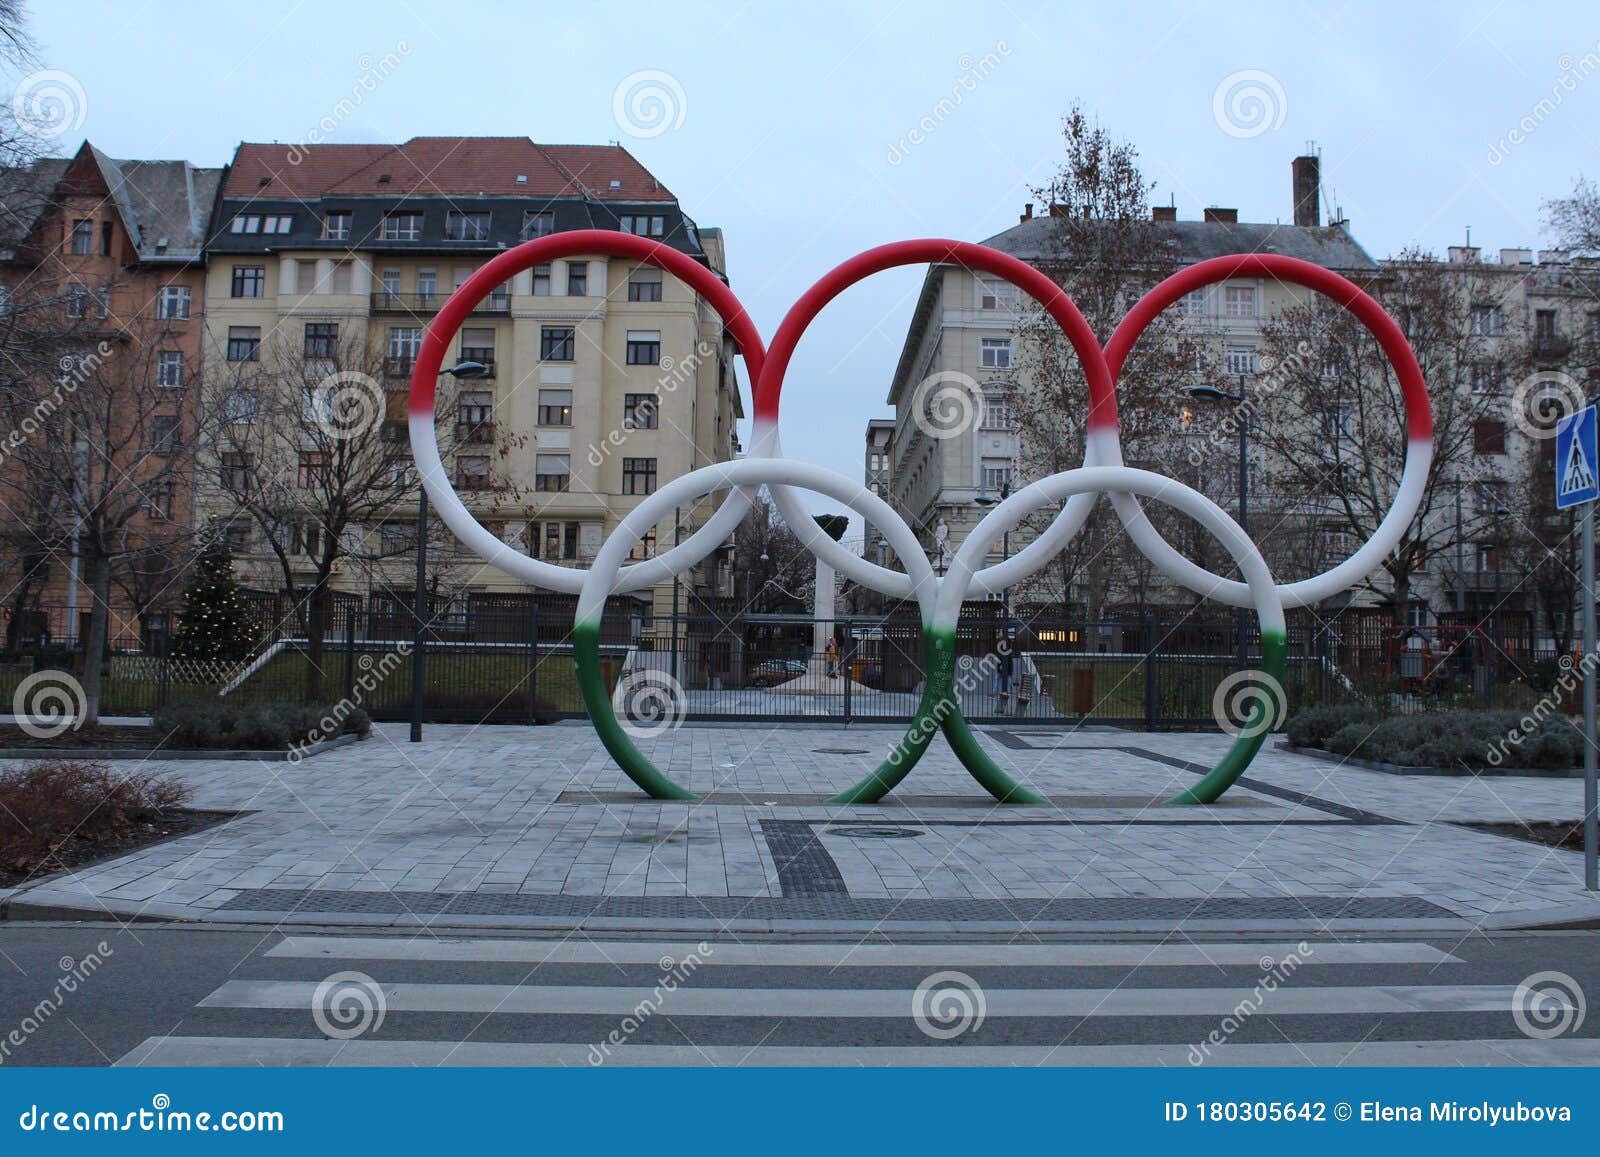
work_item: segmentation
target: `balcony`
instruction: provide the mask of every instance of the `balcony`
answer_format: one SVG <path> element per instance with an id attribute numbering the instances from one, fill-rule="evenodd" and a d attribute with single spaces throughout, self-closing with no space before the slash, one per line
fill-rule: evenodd
<path id="1" fill-rule="evenodd" d="M 418 318 L 430 317 L 438 311 L 450 295 L 438 293 L 427 294 L 380 290 L 371 295 L 371 311 L 375 313 L 402 314 Z M 495 293 L 481 302 L 471 311 L 475 314 L 508 315 L 510 308 L 509 294 Z"/>
<path id="2" fill-rule="evenodd" d="M 1536 360 L 1544 362 L 1553 362 L 1562 361 L 1570 356 L 1574 342 L 1569 338 L 1554 334 L 1536 334 L 1531 341 L 1531 352 Z"/>
<path id="3" fill-rule="evenodd" d="M 491 419 L 477 422 L 459 421 L 455 424 L 455 435 L 458 441 L 475 444 L 492 444 L 495 440 L 495 425 Z"/>

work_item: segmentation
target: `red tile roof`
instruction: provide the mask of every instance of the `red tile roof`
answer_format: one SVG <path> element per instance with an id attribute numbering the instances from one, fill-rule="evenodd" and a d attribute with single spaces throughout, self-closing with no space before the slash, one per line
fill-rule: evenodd
<path id="1" fill-rule="evenodd" d="M 273 197 L 313 198 L 324 195 L 461 196 L 488 195 L 546 197 L 582 195 L 584 186 L 594 198 L 628 202 L 671 201 L 675 198 L 627 150 L 617 145 L 538 145 L 526 137 L 417 137 L 401 145 L 313 145 L 244 143 L 239 146 L 222 196 L 230 198 Z"/>

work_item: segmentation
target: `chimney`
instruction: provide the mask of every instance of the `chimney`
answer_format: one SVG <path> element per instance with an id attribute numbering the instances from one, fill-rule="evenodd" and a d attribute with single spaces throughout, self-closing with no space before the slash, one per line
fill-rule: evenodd
<path id="1" fill-rule="evenodd" d="M 1203 211 L 1203 218 L 1205 222 L 1237 224 L 1237 210 L 1233 208 L 1207 207 Z"/>
<path id="2" fill-rule="evenodd" d="M 1321 225 L 1319 192 L 1320 186 L 1320 158 L 1316 155 L 1304 155 L 1294 158 L 1292 165 L 1293 219 L 1297 227 L 1317 228 Z"/>
<path id="3" fill-rule="evenodd" d="M 1070 216 L 1068 206 L 1052 202 L 1049 206 L 1049 216 L 1053 218 L 1065 218 Z"/>
<path id="4" fill-rule="evenodd" d="M 1034 206 L 1032 202 L 1025 203 L 1023 212 L 1019 218 L 1019 222 L 1025 222 L 1032 219 Z"/>
<path id="5" fill-rule="evenodd" d="M 1176 222 L 1176 208 L 1172 205 L 1167 206 L 1153 206 L 1151 212 L 1151 221 L 1164 222 Z"/>

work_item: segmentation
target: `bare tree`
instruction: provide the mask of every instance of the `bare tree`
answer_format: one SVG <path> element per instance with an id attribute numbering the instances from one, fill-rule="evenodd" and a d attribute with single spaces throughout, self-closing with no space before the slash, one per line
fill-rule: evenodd
<path id="1" fill-rule="evenodd" d="M 1152 222 L 1137 149 L 1089 120 L 1082 108 L 1075 105 L 1063 119 L 1064 158 L 1052 180 L 1033 192 L 1047 207 L 1042 256 L 1034 263 L 1069 294 L 1103 345 L 1134 301 L 1178 268 L 1178 258 L 1158 222 Z M 1019 468 L 1032 479 L 1075 467 L 1083 463 L 1088 409 L 1087 381 L 1074 349 L 1051 317 L 1035 303 L 1027 304 L 1018 319 L 1020 383 L 1012 408 L 1019 430 Z M 1186 369 L 1179 350 L 1182 323 L 1169 311 L 1153 323 L 1124 369 L 1118 395 L 1124 453 L 1131 465 L 1169 459 L 1181 428 L 1181 391 L 1176 387 Z M 1127 561 L 1149 578 L 1148 566 L 1133 559 L 1114 513 L 1102 502 L 1072 544 L 1018 597 L 1038 601 L 1060 598 L 1064 614 L 1073 589 L 1083 590 L 1089 618 L 1098 618 L 1103 604 L 1115 596 Z M 1022 537 L 1041 531 L 1056 512 L 1051 509 L 1026 520 Z"/>
<path id="2" fill-rule="evenodd" d="M 294 339 L 280 332 L 261 347 L 220 351 L 210 397 L 220 416 L 214 483 L 237 515 L 248 518 L 261 535 L 280 572 L 284 590 L 295 593 L 307 644 L 307 699 L 323 698 L 323 660 L 336 576 L 344 560 L 370 566 L 413 551 L 418 483 L 410 452 L 402 389 L 385 389 L 386 359 L 360 337 Z M 435 419 L 447 465 L 454 457 L 457 488 L 484 502 L 500 501 L 516 491 L 499 467 L 519 442 L 481 414 L 467 412 L 465 392 L 447 383 L 437 393 Z M 370 553 L 363 541 L 369 530 L 388 520 L 410 526 L 409 534 Z M 449 537 L 434 532 L 430 545 Z"/>
<path id="3" fill-rule="evenodd" d="M 1336 563 L 1371 536 L 1387 513 L 1398 489 L 1407 449 L 1404 406 L 1397 378 L 1376 339 L 1348 312 L 1319 297 L 1281 311 L 1263 326 L 1264 359 L 1272 358 L 1271 387 L 1262 391 L 1253 434 L 1265 448 L 1272 490 L 1286 505 L 1257 534 L 1275 571 L 1291 572 L 1319 536 L 1324 546 L 1317 570 Z M 1496 473 L 1494 457 L 1506 447 L 1510 376 L 1520 366 L 1519 317 L 1507 307 L 1514 285 L 1493 267 L 1445 263 L 1424 252 L 1410 250 L 1386 265 L 1384 274 L 1366 287 L 1405 330 L 1426 378 L 1434 419 L 1434 454 L 1419 511 L 1397 547 L 1362 587 L 1390 603 L 1394 625 L 1402 625 L 1416 575 L 1462 543 L 1475 542 L 1487 532 L 1496 510 L 1504 511 L 1509 480 Z"/>
<path id="4" fill-rule="evenodd" d="M 159 350 L 173 337 L 167 324 L 133 308 L 112 311 L 111 299 L 123 291 L 114 286 L 84 310 L 91 318 L 134 317 L 133 322 L 96 326 L 92 321 L 57 338 L 57 373 L 21 372 L 0 376 L 0 415 L 10 428 L 0 486 L 13 517 L 25 517 L 42 544 L 57 550 L 70 541 L 91 600 L 82 676 L 86 725 L 97 724 L 110 616 L 109 592 L 117 573 L 144 566 L 154 554 L 170 551 L 186 532 L 185 502 L 192 486 L 196 448 L 208 439 L 192 389 L 165 384 L 158 370 Z"/>

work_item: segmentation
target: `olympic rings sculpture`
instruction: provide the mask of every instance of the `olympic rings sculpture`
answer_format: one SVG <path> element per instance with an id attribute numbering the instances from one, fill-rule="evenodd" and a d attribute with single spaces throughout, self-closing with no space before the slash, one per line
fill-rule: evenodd
<path id="1" fill-rule="evenodd" d="M 736 295 L 704 265 L 658 242 L 610 230 L 579 230 L 535 239 L 494 257 L 454 292 L 429 327 L 415 365 L 408 402 L 412 452 L 428 496 L 444 522 L 465 545 L 510 576 L 535 586 L 579 596 L 573 639 L 581 693 L 597 732 L 622 771 L 654 799 L 695 799 L 645 758 L 617 720 L 599 660 L 599 627 L 606 597 L 660 583 L 694 566 L 727 540 L 764 484 L 803 545 L 845 577 L 890 597 L 917 600 L 922 620 L 926 677 L 918 708 L 904 737 L 873 772 L 829 802 L 875 804 L 898 785 L 921 758 L 933 733 L 941 730 L 969 773 L 1001 803 L 1049 803 L 1038 793 L 1012 779 L 978 744 L 960 710 L 956 686 L 956 630 L 963 598 L 1008 589 L 1040 570 L 1077 534 L 1103 491 L 1137 547 L 1167 577 L 1207 598 L 1256 609 L 1262 644 L 1261 686 L 1246 690 L 1247 718 L 1224 757 L 1194 785 L 1167 803 L 1212 803 L 1240 776 L 1280 717 L 1288 649 L 1283 610 L 1317 602 L 1358 583 L 1395 547 L 1420 506 L 1432 454 L 1432 415 L 1422 371 L 1402 331 L 1375 301 L 1348 280 L 1322 267 L 1280 255 L 1248 254 L 1216 258 L 1186 268 L 1157 285 L 1131 310 L 1103 349 L 1068 294 L 1040 271 L 1012 256 L 972 243 L 933 239 L 898 242 L 861 253 L 825 275 L 787 312 L 768 351 Z M 442 464 L 434 426 L 436 385 L 450 341 L 474 308 L 509 277 L 550 260 L 589 254 L 631 258 L 657 266 L 685 283 L 717 310 L 745 362 L 754 392 L 754 434 L 749 458 L 701 468 L 667 482 L 623 517 L 587 572 L 528 557 L 487 531 L 461 503 Z M 844 289 L 875 273 L 906 264 L 956 264 L 1006 279 L 1031 297 L 1063 328 L 1083 367 L 1090 397 L 1085 465 L 1026 485 L 993 508 L 967 536 L 944 576 L 935 575 L 911 528 L 878 496 L 833 471 L 781 458 L 778 425 L 780 395 L 791 356 L 812 320 Z M 1393 504 L 1369 540 L 1348 559 L 1320 575 L 1277 586 L 1259 550 L 1220 506 L 1178 481 L 1123 465 L 1114 384 L 1136 341 L 1162 309 L 1199 288 L 1238 276 L 1271 278 L 1300 285 L 1337 301 L 1374 335 L 1396 374 L 1407 419 L 1406 463 Z M 821 530 L 802 505 L 797 488 L 819 493 L 855 509 L 882 530 L 906 569 L 896 572 L 852 554 Z M 1239 568 L 1243 582 L 1218 576 L 1181 557 L 1145 517 L 1139 498 L 1165 503 L 1194 518 L 1220 542 Z M 672 508 L 723 488 L 730 491 L 717 512 L 687 539 L 652 559 L 624 567 L 623 560 L 638 540 Z M 987 546 L 1035 510 L 1056 504 L 1061 508 L 1046 530 L 1015 555 L 998 565 L 981 567 Z"/>

